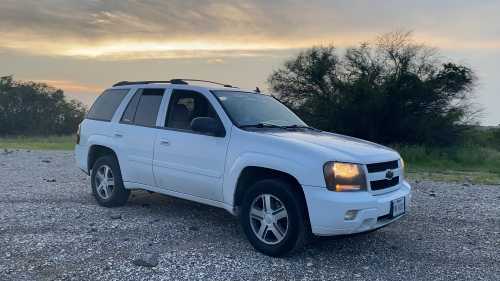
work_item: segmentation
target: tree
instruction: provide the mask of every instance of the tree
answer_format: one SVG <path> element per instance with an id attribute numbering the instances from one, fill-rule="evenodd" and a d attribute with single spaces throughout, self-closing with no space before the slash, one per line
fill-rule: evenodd
<path id="1" fill-rule="evenodd" d="M 70 134 L 76 132 L 78 124 L 83 120 L 86 110 L 82 103 L 74 100 L 67 101 L 62 90 L 51 87 L 43 83 L 14 81 L 12 76 L 0 77 L 0 135 L 37 135 L 60 134 Z"/>
<path id="2" fill-rule="evenodd" d="M 469 67 L 450 62 L 442 62 L 439 58 L 436 50 L 413 42 L 410 33 L 395 32 L 379 36 L 374 44 L 364 43 L 356 47 L 347 49 L 343 56 L 339 56 L 333 46 L 311 48 L 300 53 L 296 57 L 285 62 L 284 66 L 271 74 L 268 80 L 272 90 L 277 93 L 279 99 L 294 110 L 311 125 L 323 130 L 333 131 L 379 142 L 388 143 L 402 142 L 411 143 L 446 144 L 453 142 L 460 133 L 462 127 L 473 119 L 475 109 L 470 102 L 475 82 L 475 75 Z"/>

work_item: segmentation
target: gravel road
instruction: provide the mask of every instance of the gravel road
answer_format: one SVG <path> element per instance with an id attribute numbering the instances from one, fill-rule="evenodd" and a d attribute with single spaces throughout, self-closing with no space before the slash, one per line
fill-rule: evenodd
<path id="1" fill-rule="evenodd" d="M 15 151 L 10 153 L 0 152 L 0 280 L 261 280 L 500 280 L 500 186 L 489 186 L 428 182 L 413 182 L 413 198 L 410 212 L 406 217 L 387 227 L 371 233 L 345 237 L 317 239 L 302 252 L 286 258 L 271 258 L 256 252 L 247 241 L 235 218 L 223 210 L 157 194 L 135 191 L 126 206 L 112 209 L 99 207 L 92 197 L 88 177 L 77 169 L 71 152 L 29 151 Z M 158 266 L 152 267 L 136 266 L 134 260 L 146 254 Z"/>

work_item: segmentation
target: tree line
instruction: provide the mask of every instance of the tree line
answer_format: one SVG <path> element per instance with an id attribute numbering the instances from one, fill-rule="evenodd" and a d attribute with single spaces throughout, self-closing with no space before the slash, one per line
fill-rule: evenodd
<path id="1" fill-rule="evenodd" d="M 336 48 L 332 46 L 315 47 L 301 52 L 296 57 L 285 62 L 284 66 L 270 74 L 268 81 L 272 90 L 277 93 L 277 97 L 291 108 L 310 125 L 323 130 L 335 132 L 383 143 L 449 144 L 458 140 L 466 127 L 472 123 L 477 112 L 471 101 L 476 78 L 471 68 L 449 61 L 444 61 L 435 49 L 414 42 L 410 33 L 396 32 L 382 35 L 376 39 L 374 43 L 363 43 L 356 47 L 348 48 L 343 55 L 339 55 Z"/>
<path id="2" fill-rule="evenodd" d="M 25 82 L 21 81 L 15 81 L 12 76 L 0 77 L 0 135 L 58 135 L 75 133 L 79 123 L 83 120 L 86 110 L 83 104 L 74 100 L 67 100 L 62 90 L 54 88 L 46 84 L 29 81 Z"/>

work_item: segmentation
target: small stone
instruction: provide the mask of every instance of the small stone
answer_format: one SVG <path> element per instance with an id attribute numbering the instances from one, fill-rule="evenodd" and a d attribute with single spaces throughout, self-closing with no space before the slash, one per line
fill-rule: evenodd
<path id="1" fill-rule="evenodd" d="M 199 227 L 193 226 L 189 226 L 188 229 L 190 231 L 199 231 Z"/>
<path id="2" fill-rule="evenodd" d="M 56 182 L 56 179 L 45 179 L 46 182 L 51 183 Z"/>
<path id="3" fill-rule="evenodd" d="M 308 267 L 310 267 L 314 264 L 312 262 L 308 262 L 306 265 Z"/>
<path id="4" fill-rule="evenodd" d="M 51 161 L 49 160 L 43 159 L 45 160 L 41 160 L 41 162 L 46 163 L 51 163 Z"/>
<path id="5" fill-rule="evenodd" d="M 114 220 L 118 219 L 122 219 L 122 218 L 121 214 L 111 214 L 110 218 Z"/>
<path id="6" fill-rule="evenodd" d="M 434 193 L 430 193 L 429 196 L 434 197 L 436 197 L 436 194 Z"/>
<path id="7" fill-rule="evenodd" d="M 467 182 L 462 184 L 464 185 L 462 186 L 466 187 L 470 187 L 471 185 L 471 184 Z"/>
<path id="8" fill-rule="evenodd" d="M 134 259 L 133 262 L 133 264 L 137 266 L 150 267 L 154 267 L 158 265 L 159 261 L 159 255 L 155 253 L 145 253 L 147 254 L 142 254 Z"/>

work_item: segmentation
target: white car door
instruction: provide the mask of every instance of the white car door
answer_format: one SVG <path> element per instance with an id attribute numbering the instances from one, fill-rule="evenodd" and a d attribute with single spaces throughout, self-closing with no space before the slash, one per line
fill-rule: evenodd
<path id="1" fill-rule="evenodd" d="M 224 135 L 218 136 L 205 134 L 193 131 L 190 125 L 192 120 L 197 117 L 210 117 L 223 124 L 216 110 L 222 111 L 221 105 L 214 106 L 215 98 L 208 93 L 197 92 L 191 90 L 173 89 L 170 95 L 168 109 L 165 113 L 164 129 L 158 132 L 155 148 L 155 154 L 153 164 L 154 174 L 158 187 L 210 200 L 222 201 L 222 187 L 226 153 L 230 137 L 229 126 L 225 126 Z"/>
<path id="2" fill-rule="evenodd" d="M 120 120 L 117 124 L 113 135 L 119 148 L 120 162 L 123 180 L 129 184 L 139 184 L 151 186 L 155 186 L 152 164 L 154 155 L 154 147 L 157 134 L 161 129 L 156 128 L 159 110 L 162 105 L 165 89 L 138 89 L 127 106 Z"/>

